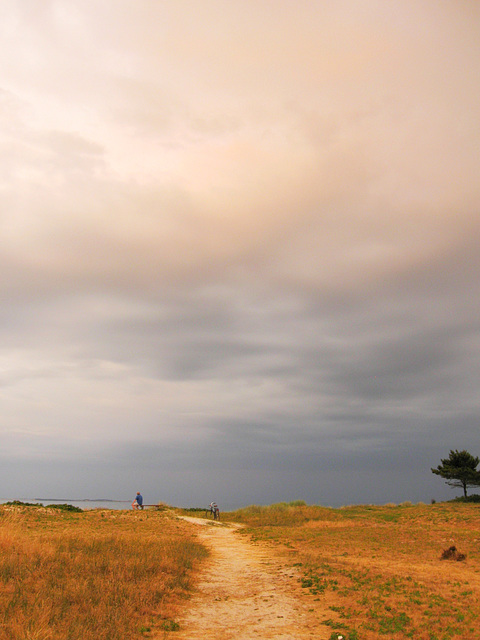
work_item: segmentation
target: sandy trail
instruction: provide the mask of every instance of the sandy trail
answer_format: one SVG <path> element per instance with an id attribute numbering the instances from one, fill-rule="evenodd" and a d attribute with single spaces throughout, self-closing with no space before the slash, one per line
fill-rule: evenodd
<path id="1" fill-rule="evenodd" d="M 211 555 L 200 578 L 198 589 L 190 601 L 186 613 L 179 620 L 181 630 L 174 632 L 175 640 L 204 640 L 212 638 L 219 640 L 279 639 L 284 640 L 324 639 L 330 636 L 328 629 L 319 625 L 319 617 L 325 617 L 317 609 L 313 613 L 311 597 L 303 592 L 298 580 L 299 574 L 292 564 L 294 560 L 281 557 L 265 544 L 254 544 L 238 533 L 238 527 L 218 524 L 195 518 L 183 518 L 196 525 L 198 538 L 210 549 Z"/>

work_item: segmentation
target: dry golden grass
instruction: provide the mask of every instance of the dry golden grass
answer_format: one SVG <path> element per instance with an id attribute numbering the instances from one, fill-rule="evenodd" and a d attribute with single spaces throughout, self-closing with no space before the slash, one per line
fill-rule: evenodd
<path id="1" fill-rule="evenodd" d="M 253 507 L 222 516 L 246 523 L 248 533 L 256 539 L 276 544 L 287 551 L 303 573 L 302 585 L 311 596 L 312 608 L 332 613 L 323 623 L 332 640 L 341 636 L 346 640 L 398 640 L 406 638 L 421 640 L 480 639 L 480 504 L 445 503 L 430 505 L 405 505 L 361 506 L 338 509 L 304 506 L 274 505 L 270 507 Z M 441 559 L 442 552 L 453 545 L 467 558 L 461 562 Z"/>
<path id="2" fill-rule="evenodd" d="M 298 565 L 302 574 L 302 585 L 323 628 L 318 636 L 351 640 L 400 640 L 408 637 L 417 640 L 480 640 L 480 505 L 460 504 L 357 506 L 335 509 L 283 503 L 269 507 L 251 507 L 232 514 L 222 514 L 222 519 L 242 521 L 252 538 L 265 541 L 290 555 L 289 563 Z M 192 538 L 191 530 L 171 512 L 93 511 L 70 513 L 50 509 L 4 506 L 0 508 L 0 640 L 121 640 L 160 635 L 176 629 L 176 618 L 190 592 L 197 567 L 207 551 Z M 465 560 L 441 560 L 443 551 L 454 545 Z"/>
<path id="3" fill-rule="evenodd" d="M 36 507 L 4 507 L 0 508 L 0 640 L 100 640 L 123 640 L 150 635 L 150 631 L 175 629 L 175 616 L 190 589 L 196 566 L 206 553 L 205 549 L 193 539 L 182 522 L 178 521 L 166 512 L 91 511 L 71 513 Z"/>

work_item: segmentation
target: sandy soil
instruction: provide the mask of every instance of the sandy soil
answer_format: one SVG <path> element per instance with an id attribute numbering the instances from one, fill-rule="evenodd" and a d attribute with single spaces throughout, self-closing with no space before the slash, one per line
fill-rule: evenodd
<path id="1" fill-rule="evenodd" d="M 263 544 L 254 543 L 238 532 L 238 527 L 219 524 L 200 519 L 184 517 L 197 527 L 197 536 L 211 551 L 211 555 L 200 578 L 198 589 L 190 601 L 184 616 L 179 619 L 180 630 L 168 635 L 175 640 L 204 640 L 212 638 L 216 640 L 239 640 L 262 639 L 301 640 L 314 638 L 322 640 L 330 637 L 331 629 L 320 625 L 321 619 L 328 617 L 328 611 L 323 612 L 316 606 L 313 612 L 311 595 L 304 593 L 299 582 L 299 573 L 293 565 L 296 559 L 280 556 L 277 551 Z"/>

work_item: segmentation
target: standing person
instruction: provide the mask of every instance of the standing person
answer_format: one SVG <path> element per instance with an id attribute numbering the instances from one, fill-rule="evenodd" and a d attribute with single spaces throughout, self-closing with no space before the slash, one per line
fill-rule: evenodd
<path id="1" fill-rule="evenodd" d="M 219 519 L 219 508 L 215 501 L 212 501 L 210 504 L 210 509 L 214 516 L 214 519 Z"/>
<path id="2" fill-rule="evenodd" d="M 143 496 L 139 493 L 141 492 L 137 492 L 136 496 L 132 504 L 132 508 L 135 509 L 143 509 Z"/>

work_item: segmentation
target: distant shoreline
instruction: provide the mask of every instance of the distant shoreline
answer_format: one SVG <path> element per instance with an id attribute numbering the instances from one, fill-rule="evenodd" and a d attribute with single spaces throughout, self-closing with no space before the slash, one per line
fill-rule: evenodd
<path id="1" fill-rule="evenodd" d="M 104 499 L 69 499 L 47 498 L 33 498 L 37 501 L 60 502 L 108 502 L 123 503 L 127 503 L 130 501 L 126 500 Z"/>

